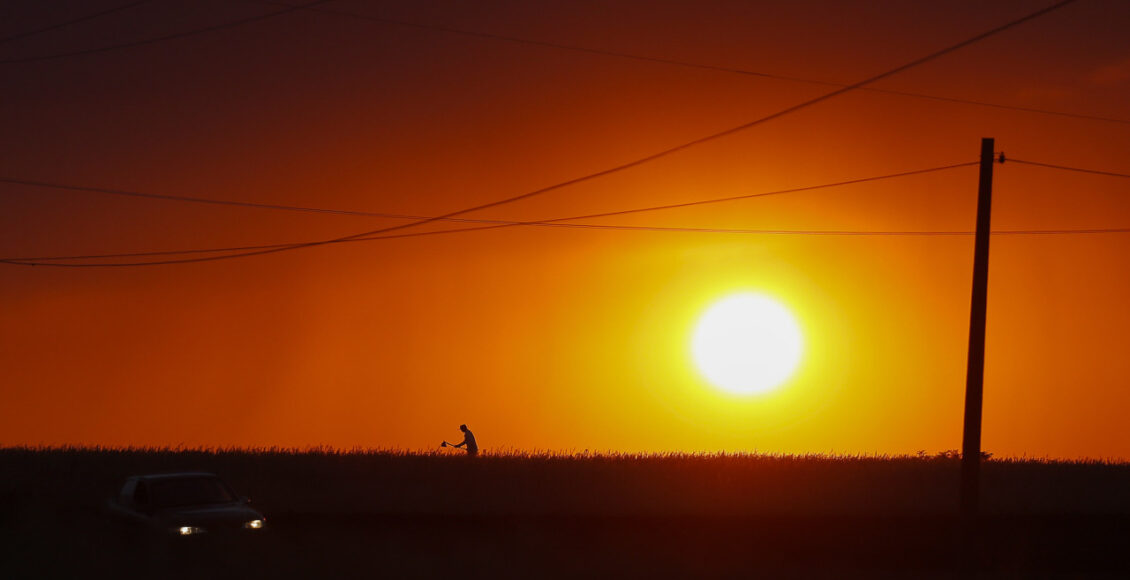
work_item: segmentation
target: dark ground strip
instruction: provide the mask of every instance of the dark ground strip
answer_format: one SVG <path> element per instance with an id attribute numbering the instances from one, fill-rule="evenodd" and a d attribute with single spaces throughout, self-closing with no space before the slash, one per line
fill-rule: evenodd
<path id="1" fill-rule="evenodd" d="M 788 577 L 1126 577 L 1130 571 L 1125 549 L 1130 539 L 1130 516 L 997 516 L 981 518 L 973 526 L 956 517 L 834 517 L 802 516 L 710 517 L 446 516 L 442 515 L 292 514 L 272 516 L 269 529 L 252 537 L 151 538 L 131 535 L 92 514 L 74 516 L 51 525 L 2 528 L 3 554 L 0 577 L 21 578 L 97 576 L 130 577 L 257 577 L 290 578 L 333 577 L 498 577 L 511 578 L 558 577 L 687 578 L 751 576 Z"/>

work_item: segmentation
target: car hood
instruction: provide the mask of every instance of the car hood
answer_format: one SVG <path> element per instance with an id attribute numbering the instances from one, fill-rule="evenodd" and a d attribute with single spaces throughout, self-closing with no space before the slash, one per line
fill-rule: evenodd
<path id="1" fill-rule="evenodd" d="M 242 503 L 231 503 L 200 506 L 185 506 L 163 509 L 154 514 L 155 519 L 170 525 L 192 525 L 205 527 L 218 525 L 223 527 L 234 526 L 241 526 L 246 522 L 257 519 L 264 519 L 262 514 Z"/>

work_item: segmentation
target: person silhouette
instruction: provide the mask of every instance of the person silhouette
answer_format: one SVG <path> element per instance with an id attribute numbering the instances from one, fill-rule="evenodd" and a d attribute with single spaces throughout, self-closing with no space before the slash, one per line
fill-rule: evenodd
<path id="1" fill-rule="evenodd" d="M 468 456 L 475 456 L 478 452 L 478 448 L 476 440 L 472 432 L 464 424 L 459 427 L 464 434 L 464 440 L 458 444 L 451 445 L 455 448 L 465 447 Z"/>

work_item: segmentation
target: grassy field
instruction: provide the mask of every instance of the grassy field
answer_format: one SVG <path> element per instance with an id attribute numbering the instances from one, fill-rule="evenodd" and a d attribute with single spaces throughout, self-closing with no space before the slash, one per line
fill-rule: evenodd
<path id="1" fill-rule="evenodd" d="M 954 457 L 860 457 L 737 455 L 504 454 L 467 458 L 458 455 L 326 450 L 0 449 L 0 527 L 4 552 L 0 577 L 71 577 L 93 573 L 132 576 L 245 575 L 283 577 L 431 577 L 453 574 L 500 577 L 719 577 L 763 573 L 779 576 L 937 576 L 968 575 L 1018 577 L 1034 575 L 1100 576 L 1130 571 L 1121 555 L 1130 540 L 1130 464 L 991 459 L 984 467 L 984 517 L 972 522 L 955 517 L 959 464 Z M 269 517 L 266 533 L 235 545 L 215 542 L 139 543 L 116 532 L 100 511 L 128 475 L 183 470 L 214 471 Z"/>

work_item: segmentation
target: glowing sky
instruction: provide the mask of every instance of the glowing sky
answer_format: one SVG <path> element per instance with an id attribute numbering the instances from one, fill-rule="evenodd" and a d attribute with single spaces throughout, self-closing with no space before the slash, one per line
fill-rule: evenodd
<path id="1" fill-rule="evenodd" d="M 900 453 L 960 447 L 973 237 L 817 236 L 516 227 L 489 231 L 344 244 L 220 262 L 139 268 L 77 269 L 0 265 L 0 444 L 433 446 L 467 422 L 485 449 L 733 450 Z M 231 28 L 126 48 L 30 62 L 12 62 L 193 30 L 279 10 L 257 2 L 153 2 L 0 45 L 0 177 L 162 194 L 386 213 L 436 215 L 509 197 L 618 165 L 753 120 L 832 90 L 828 86 L 508 41 L 508 37 L 836 83 L 854 83 L 1048 5 L 1047 1 L 516 2 L 329 2 L 318 6 L 378 20 L 301 10 Z M 770 191 L 975 161 L 983 136 L 1012 158 L 1130 174 L 1130 2 L 1082 1 L 876 84 L 875 88 L 1099 117 L 1085 118 L 859 91 L 629 170 L 465 217 L 535 220 Z M 1127 347 L 1130 234 L 995 236 L 992 242 L 983 446 L 998 455 L 1130 457 L 1123 419 L 1130 401 Z M 55 256 L 252 245 L 327 239 L 404 222 L 393 219 L 192 204 L 0 183 L 0 258 Z M 593 220 L 587 223 L 739 229 L 968 231 L 973 228 L 977 168 L 966 168 L 825 190 Z M 713 389 L 694 368 L 689 341 L 699 314 L 734 291 L 770 294 L 792 311 L 804 333 L 805 357 L 792 381 L 767 397 L 745 398 Z M 993 226 L 998 230 L 1130 228 L 1130 183 L 1124 179 L 1007 163 L 995 167 Z M 0 40 L 126 3 L 19 1 L 2 8 Z M 435 222 L 413 232 L 462 226 Z"/>

